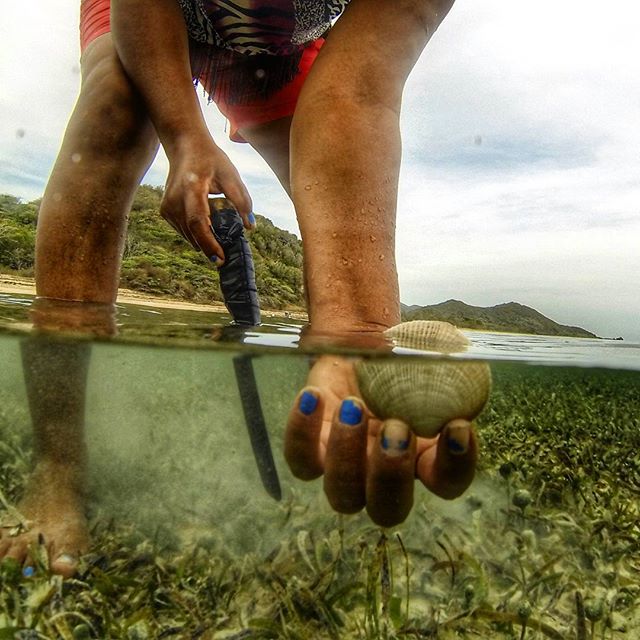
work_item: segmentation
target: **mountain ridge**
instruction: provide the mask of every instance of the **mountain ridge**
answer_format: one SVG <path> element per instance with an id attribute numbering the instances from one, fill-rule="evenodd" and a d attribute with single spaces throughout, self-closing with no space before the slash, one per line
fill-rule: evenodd
<path id="1" fill-rule="evenodd" d="M 598 338 L 597 335 L 581 327 L 557 323 L 531 307 L 513 301 L 487 307 L 474 306 L 455 299 L 451 299 L 437 304 L 421 306 L 417 305 L 401 305 L 402 319 L 406 321 L 418 319 L 447 321 L 461 328 L 542 335 L 593 338 Z"/>

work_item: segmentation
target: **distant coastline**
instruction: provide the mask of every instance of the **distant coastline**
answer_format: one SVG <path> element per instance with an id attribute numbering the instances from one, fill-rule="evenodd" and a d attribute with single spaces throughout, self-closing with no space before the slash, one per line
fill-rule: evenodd
<path id="1" fill-rule="evenodd" d="M 117 302 L 119 303 L 170 309 L 179 309 L 219 313 L 226 313 L 226 309 L 222 303 L 216 301 L 206 304 L 189 302 L 184 300 L 159 297 L 125 288 L 119 288 Z M 36 296 L 35 282 L 33 278 L 4 274 L 0 274 L 0 292 Z M 307 321 L 307 314 L 299 309 L 285 310 L 276 310 L 264 309 L 264 313 L 273 316 L 290 318 Z"/>
<path id="2" fill-rule="evenodd" d="M 402 305 L 402 318 L 407 321 L 414 320 L 438 320 L 450 322 L 460 328 L 475 330 L 538 335 L 591 338 L 600 338 L 597 335 L 581 327 L 559 324 L 532 308 L 515 302 L 510 302 L 489 307 L 482 307 L 469 305 L 461 301 L 452 299 L 435 305 L 422 306 L 416 305 L 410 306 Z"/>
<path id="3" fill-rule="evenodd" d="M 412 306 L 402 305 L 402 317 L 404 321 L 420 319 L 429 319 L 447 321 L 462 329 L 507 333 L 592 338 L 600 337 L 582 328 L 559 324 L 529 307 L 512 302 L 492 307 L 474 307 L 457 300 L 450 300 L 436 305 L 422 306 Z M 226 311 L 224 305 L 216 301 L 207 304 L 190 302 L 180 299 L 154 296 L 144 292 L 121 288 L 118 292 L 117 302 L 125 304 L 221 313 Z M 36 295 L 34 278 L 0 273 L 0 292 L 30 295 Z M 303 321 L 309 320 L 307 314 L 298 308 L 286 310 L 273 310 L 265 308 L 263 313 L 273 316 L 290 318 Z M 608 340 L 622 340 L 622 338 L 601 338 Z"/>

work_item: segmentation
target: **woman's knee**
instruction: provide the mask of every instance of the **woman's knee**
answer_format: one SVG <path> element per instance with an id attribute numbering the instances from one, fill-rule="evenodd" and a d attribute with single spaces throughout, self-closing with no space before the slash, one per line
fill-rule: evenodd
<path id="1" fill-rule="evenodd" d="M 96 154 L 126 152 L 141 150 L 149 153 L 157 147 L 157 138 L 146 111 L 142 98 L 126 75 L 113 46 L 110 34 L 105 34 L 92 43 L 83 54 L 81 62 L 82 72 L 82 81 L 81 90 L 75 112 L 79 117 L 76 123 L 84 129 L 83 140 Z"/>

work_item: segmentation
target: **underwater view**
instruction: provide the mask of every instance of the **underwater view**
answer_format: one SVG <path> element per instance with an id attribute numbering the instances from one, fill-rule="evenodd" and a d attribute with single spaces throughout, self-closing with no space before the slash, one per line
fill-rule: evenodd
<path id="1" fill-rule="evenodd" d="M 0 638 L 190 638 L 239 640 L 253 638 L 364 638 L 631 639 L 640 638 L 640 346 L 606 341 L 467 333 L 472 345 L 463 360 L 484 359 L 490 366 L 493 384 L 489 402 L 476 421 L 481 455 L 475 481 L 462 497 L 447 502 L 416 485 L 413 510 L 405 523 L 387 529 L 375 526 L 365 513 L 346 516 L 331 511 L 319 480 L 305 483 L 292 477 L 283 456 L 284 427 L 291 406 L 317 353 L 297 346 L 301 321 L 266 317 L 264 326 L 242 333 L 222 329 L 229 317 L 122 305 L 118 309 L 119 338 L 89 341 L 60 336 L 36 336 L 28 332 L 31 297 L 5 295 L 0 301 L 0 483 L 3 520 L 17 517 L 15 507 L 28 481 L 35 442 L 25 380 L 40 376 L 38 393 L 56 395 L 73 377 L 73 363 L 89 363 L 85 413 L 85 435 L 89 461 L 88 491 L 92 542 L 75 577 L 64 579 L 49 572 L 47 554 L 33 549 L 36 564 L 29 573 L 7 558 L 0 568 Z M 245 411 L 246 393 L 237 377 L 242 365 L 252 370 L 266 432 L 256 436 Z M 349 356 L 425 366 L 434 359 L 408 350 L 383 355 L 361 352 Z M 26 368 L 35 360 L 66 362 L 62 374 L 54 367 Z"/>

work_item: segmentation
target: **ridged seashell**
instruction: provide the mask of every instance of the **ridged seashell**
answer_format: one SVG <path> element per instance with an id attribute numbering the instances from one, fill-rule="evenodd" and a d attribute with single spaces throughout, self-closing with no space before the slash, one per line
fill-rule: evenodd
<path id="1" fill-rule="evenodd" d="M 483 362 L 448 359 L 402 358 L 371 359 L 359 361 L 355 366 L 361 394 L 370 410 L 380 419 L 397 418 L 407 423 L 418 436 L 433 437 L 450 421 L 457 418 L 472 420 L 481 412 L 489 396 L 491 385 L 491 376 L 489 366 Z M 412 321 L 395 326 L 384 332 L 398 346 L 439 353 L 446 355 L 465 351 L 468 345 L 466 337 L 450 323 L 436 321 Z"/>

